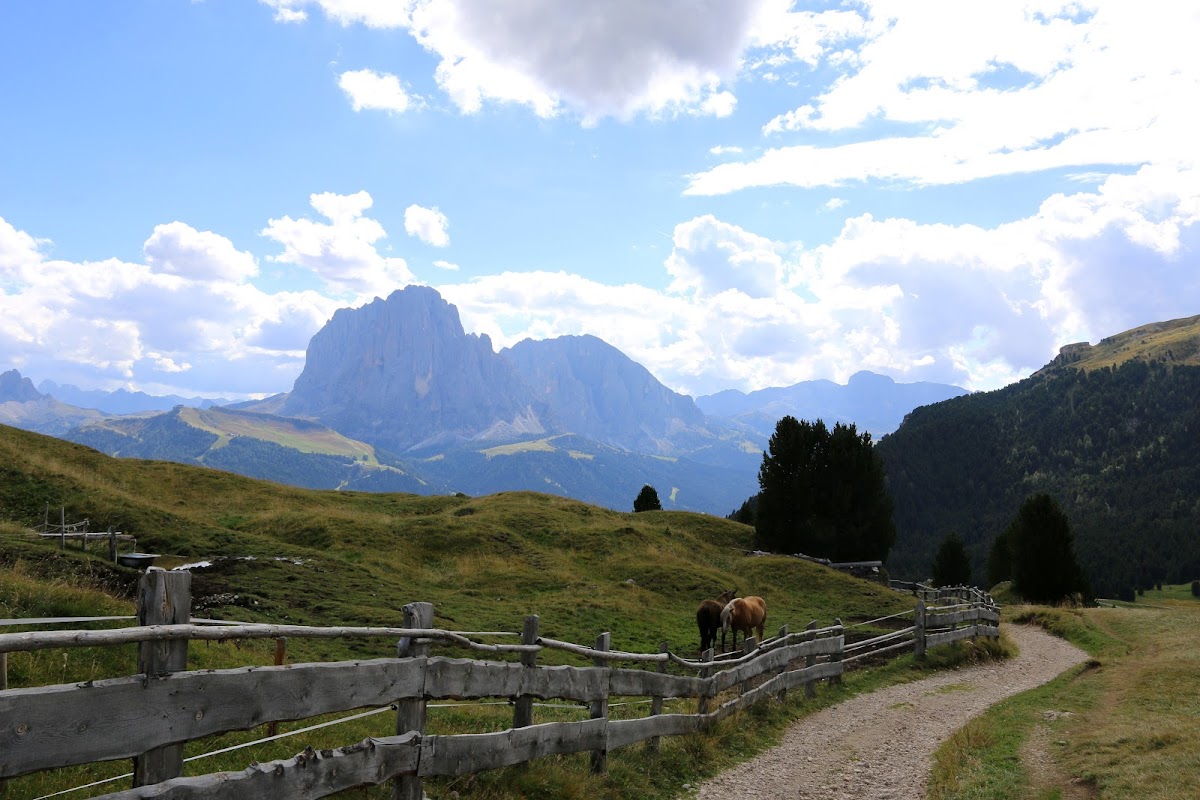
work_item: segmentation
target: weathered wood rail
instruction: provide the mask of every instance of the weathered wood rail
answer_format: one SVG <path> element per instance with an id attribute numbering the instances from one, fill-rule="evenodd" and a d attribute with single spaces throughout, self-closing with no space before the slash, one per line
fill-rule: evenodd
<path id="1" fill-rule="evenodd" d="M 697 661 L 671 654 L 664 643 L 658 653 L 631 653 L 609 650 L 607 633 L 591 648 L 537 636 L 538 617 L 528 617 L 520 645 L 483 644 L 457 632 L 432 628 L 433 606 L 417 602 L 405 607 L 405 627 L 323 629 L 300 626 L 249 625 L 214 628 L 183 623 L 189 574 L 151 570 L 143 577 L 140 598 L 156 612 L 138 615 L 142 622 L 157 622 L 164 614 L 177 622 L 103 631 L 59 631 L 0 634 L 0 653 L 49 647 L 73 647 L 135 641 L 143 648 L 138 675 L 73 684 L 0 690 L 0 780 L 46 769 L 124 758 L 135 759 L 135 788 L 105 798 L 318 798 L 352 787 L 395 781 L 394 797 L 420 797 L 422 778 L 468 774 L 557 754 L 591 751 L 593 768 L 602 770 L 608 753 L 635 743 L 702 731 L 716 722 L 763 699 L 803 686 L 809 696 L 817 680 L 837 680 L 856 659 L 927 648 L 966 637 L 998 635 L 998 609 L 973 599 L 962 605 L 928 609 L 918 600 L 910 627 L 848 645 L 842 623 L 789 633 L 786 626 L 761 644 L 750 639 L 741 653 L 714 663 L 710 650 Z M 180 745 L 200 737 L 343 711 L 392 705 L 397 709 L 397 735 L 373 738 L 335 750 L 305 751 L 290 759 L 252 766 L 242 771 L 181 778 Z M 188 640 L 335 635 L 399 638 L 397 657 L 189 672 L 179 657 Z M 498 733 L 441 735 L 425 733 L 425 706 L 430 700 L 499 698 L 514 699 L 514 727 Z M 591 720 L 532 724 L 532 700 L 558 699 L 590 704 Z M 607 703 L 612 696 L 652 698 L 650 717 L 611 719 Z M 517 661 L 491 661 L 428 655 L 433 642 L 521 658 Z M 543 649 L 557 649 L 592 661 L 590 666 L 539 666 L 537 656 Z M 697 699 L 697 713 L 663 713 L 663 699 Z M 617 666 L 621 662 L 643 664 L 650 669 Z"/>

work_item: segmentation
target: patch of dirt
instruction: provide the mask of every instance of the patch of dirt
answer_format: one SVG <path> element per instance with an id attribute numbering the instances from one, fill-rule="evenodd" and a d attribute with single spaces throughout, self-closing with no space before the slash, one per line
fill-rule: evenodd
<path id="1" fill-rule="evenodd" d="M 905 800 L 924 797 L 933 751 L 957 729 L 1000 699 L 1043 685 L 1062 672 L 1088 659 L 1084 652 L 1034 626 L 1004 626 L 1021 651 L 1016 658 L 948 671 L 916 682 L 889 687 L 857 697 L 799 720 L 785 735 L 781 744 L 699 786 L 697 797 L 703 800 L 793 800 L 809 798 L 827 800 Z"/>

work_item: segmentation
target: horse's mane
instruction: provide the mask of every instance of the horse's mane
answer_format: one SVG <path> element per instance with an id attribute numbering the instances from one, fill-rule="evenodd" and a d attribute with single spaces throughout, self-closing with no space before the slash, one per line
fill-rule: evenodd
<path id="1" fill-rule="evenodd" d="M 732 615 L 732 608 L 739 598 L 734 598 L 725 605 L 721 612 L 721 622 L 722 628 L 727 630 L 729 628 L 731 613 Z"/>

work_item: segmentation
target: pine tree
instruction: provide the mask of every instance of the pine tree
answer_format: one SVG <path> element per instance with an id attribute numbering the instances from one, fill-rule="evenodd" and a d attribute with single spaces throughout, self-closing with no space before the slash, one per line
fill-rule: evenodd
<path id="1" fill-rule="evenodd" d="M 797 552 L 844 561 L 848 560 L 885 559 L 895 537 L 891 496 L 887 491 L 882 462 L 875 453 L 869 432 L 859 434 L 854 425 L 837 424 L 831 432 L 820 419 L 813 423 L 786 416 L 778 422 L 759 472 L 760 491 L 755 517 L 756 547 L 777 552 Z"/>
<path id="2" fill-rule="evenodd" d="M 653 487 L 647 484 L 643 486 L 635 500 L 633 506 L 634 513 L 655 510 L 661 510 L 662 508 L 657 492 Z"/>
<path id="3" fill-rule="evenodd" d="M 945 537 L 940 545 L 932 565 L 932 580 L 936 586 L 963 586 L 970 584 L 971 574 L 970 560 L 963 539 L 955 532 L 951 532 Z"/>
<path id="4" fill-rule="evenodd" d="M 1050 603 L 1059 602 L 1075 592 L 1088 594 L 1089 590 L 1074 552 L 1074 536 L 1068 519 L 1051 496 L 1043 493 L 1026 498 L 1008 532 L 1014 590 L 1032 602 Z"/>

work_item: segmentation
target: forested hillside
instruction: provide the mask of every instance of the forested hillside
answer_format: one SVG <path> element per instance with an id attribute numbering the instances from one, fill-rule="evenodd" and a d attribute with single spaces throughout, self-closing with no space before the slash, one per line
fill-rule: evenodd
<path id="1" fill-rule="evenodd" d="M 991 542 L 1012 520 L 1025 496 L 1044 491 L 1054 496 L 1072 523 L 1079 560 L 1097 593 L 1109 597 L 1164 581 L 1179 583 L 1200 576 L 1200 367 L 1133 359 L 1117 366 L 1086 370 L 1057 365 L 1002 390 L 965 396 L 913 411 L 897 431 L 878 443 L 895 503 L 897 539 L 888 564 L 894 578 L 926 576 L 939 542 L 953 530 L 966 540 L 977 583 L 986 580 L 986 559 Z"/>

